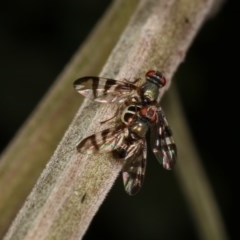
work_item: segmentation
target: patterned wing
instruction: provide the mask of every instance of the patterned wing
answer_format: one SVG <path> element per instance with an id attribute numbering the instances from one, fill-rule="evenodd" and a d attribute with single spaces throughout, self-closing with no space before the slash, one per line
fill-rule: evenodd
<path id="1" fill-rule="evenodd" d="M 95 153 L 97 152 L 101 153 L 106 152 L 111 152 L 119 148 L 123 143 L 125 138 L 126 132 L 128 129 L 123 125 L 124 126 L 119 126 L 103 130 L 103 131 L 94 134 L 82 140 L 77 146 L 77 150 L 82 153 L 89 154 Z"/>
<path id="2" fill-rule="evenodd" d="M 177 155 L 177 149 L 172 136 L 172 132 L 169 126 L 163 110 L 159 107 L 158 116 L 158 122 L 151 127 L 151 144 L 152 150 L 160 164 L 163 164 L 164 169 L 171 170 L 174 166 L 176 161 Z"/>
<path id="3" fill-rule="evenodd" d="M 75 80 L 73 84 L 76 91 L 80 93 L 82 95 L 95 101 L 103 103 L 111 103 L 116 102 L 120 103 L 125 101 L 126 99 L 132 95 L 137 92 L 138 87 L 133 83 L 130 82 L 126 80 L 121 81 L 112 79 L 92 76 L 86 76 Z M 138 80 L 138 78 L 135 82 L 135 84 Z"/>
<path id="4" fill-rule="evenodd" d="M 128 153 L 125 158 L 126 162 L 123 168 L 122 172 L 124 187 L 126 192 L 130 195 L 134 195 L 139 191 L 143 184 L 145 173 L 146 166 L 147 148 L 146 142 L 144 139 L 140 139 L 133 144 L 129 145 L 129 149 L 128 147 L 127 152 Z"/>

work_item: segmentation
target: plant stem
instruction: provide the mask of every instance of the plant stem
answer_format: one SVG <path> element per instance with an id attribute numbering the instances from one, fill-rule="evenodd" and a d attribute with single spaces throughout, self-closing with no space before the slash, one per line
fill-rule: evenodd
<path id="1" fill-rule="evenodd" d="M 87 229 L 93 217 L 102 203 L 121 169 L 121 164 L 116 162 L 111 156 L 106 154 L 96 155 L 82 155 L 77 152 L 75 147 L 79 140 L 100 129 L 99 119 L 103 120 L 112 117 L 116 108 L 85 101 L 57 148 L 53 156 L 8 232 L 4 240 L 15 239 L 72 239 L 81 238 Z M 166 76 L 169 80 L 178 67 L 183 60 L 187 50 L 200 27 L 209 12 L 214 0 L 164 0 L 160 1 L 152 0 L 142 0 L 118 43 L 109 58 L 103 70 L 100 75 L 120 79 L 124 78 L 133 79 L 142 75 L 149 69 L 158 69 L 165 72 Z M 170 79 L 167 86 L 170 87 Z"/>

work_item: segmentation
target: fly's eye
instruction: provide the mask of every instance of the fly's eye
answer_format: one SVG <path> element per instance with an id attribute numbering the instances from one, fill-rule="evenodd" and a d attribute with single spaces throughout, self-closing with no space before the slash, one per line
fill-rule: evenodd
<path id="1" fill-rule="evenodd" d="M 166 78 L 159 72 L 158 71 L 160 80 L 162 86 L 165 86 L 166 84 Z"/>
<path id="2" fill-rule="evenodd" d="M 157 84 L 161 86 L 159 87 L 162 87 L 166 85 L 166 79 L 161 72 L 153 70 L 149 70 L 146 74 L 146 77 L 150 79 L 156 83 Z"/>
<path id="3" fill-rule="evenodd" d="M 153 70 L 149 70 L 146 74 L 146 77 L 154 77 L 156 73 L 157 72 Z"/>

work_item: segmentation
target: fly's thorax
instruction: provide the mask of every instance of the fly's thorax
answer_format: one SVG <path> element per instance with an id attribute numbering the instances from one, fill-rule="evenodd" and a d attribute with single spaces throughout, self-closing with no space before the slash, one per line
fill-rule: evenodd
<path id="1" fill-rule="evenodd" d="M 145 103 L 149 103 L 157 101 L 159 94 L 159 86 L 156 84 L 148 81 L 142 86 L 141 91 L 142 102 Z"/>

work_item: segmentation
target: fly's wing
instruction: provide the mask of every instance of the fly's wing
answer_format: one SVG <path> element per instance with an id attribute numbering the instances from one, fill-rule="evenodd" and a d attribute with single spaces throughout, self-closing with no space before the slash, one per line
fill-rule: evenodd
<path id="1" fill-rule="evenodd" d="M 124 126 L 119 126 L 111 128 L 110 128 L 94 134 L 82 140 L 77 146 L 77 151 L 86 154 L 90 154 L 98 152 L 100 153 L 107 152 L 111 152 L 119 148 L 122 144 L 125 138 L 126 131 L 128 131 L 128 129 Z"/>
<path id="2" fill-rule="evenodd" d="M 176 161 L 177 155 L 177 149 L 172 136 L 172 132 L 169 126 L 163 110 L 159 107 L 158 116 L 158 120 L 156 124 L 152 125 L 151 130 L 151 147 L 154 154 L 158 161 L 162 164 L 165 169 L 170 170 L 174 167 Z"/>
<path id="3" fill-rule="evenodd" d="M 114 103 L 112 102 L 119 103 L 124 102 L 127 98 L 135 93 L 138 88 L 135 84 L 130 82 L 126 80 L 121 81 L 112 79 L 92 76 L 86 76 L 75 80 L 73 84 L 76 91 L 80 93 L 82 95 L 95 101 L 103 103 Z M 134 82 L 136 83 L 139 80 L 137 79 L 138 80 Z"/>
<path id="4" fill-rule="evenodd" d="M 126 192 L 130 195 L 134 195 L 139 191 L 142 186 L 144 179 L 146 166 L 147 148 L 146 141 L 143 139 L 139 139 L 139 140 L 132 144 L 127 148 L 127 154 L 125 158 L 126 162 L 123 168 L 122 172 L 124 187 Z"/>

